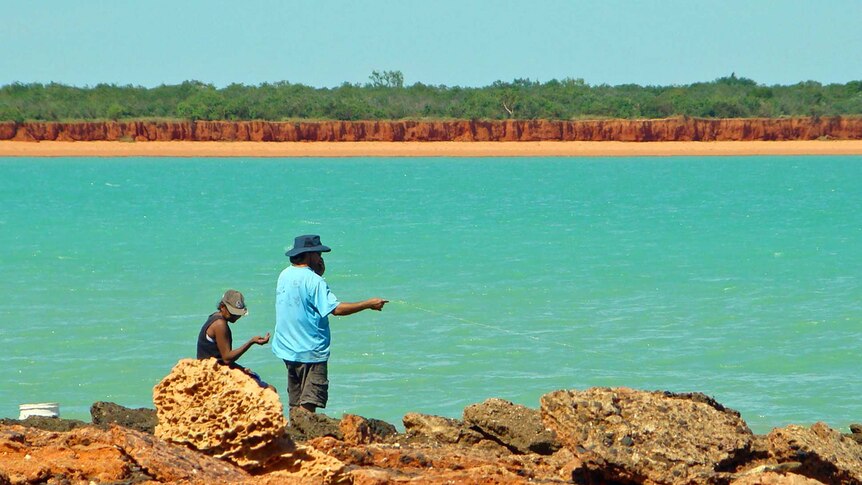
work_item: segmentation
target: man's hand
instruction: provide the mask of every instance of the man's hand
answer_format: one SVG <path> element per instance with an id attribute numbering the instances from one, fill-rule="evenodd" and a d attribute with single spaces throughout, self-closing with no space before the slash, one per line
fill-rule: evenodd
<path id="1" fill-rule="evenodd" d="M 382 310 L 384 305 L 390 301 L 380 298 L 373 298 L 368 300 L 369 304 L 369 308 L 373 310 L 380 311 Z"/>
<path id="2" fill-rule="evenodd" d="M 264 337 L 258 336 L 256 336 L 252 338 L 253 343 L 260 345 L 263 345 L 268 343 L 270 339 L 270 333 L 267 333 Z"/>

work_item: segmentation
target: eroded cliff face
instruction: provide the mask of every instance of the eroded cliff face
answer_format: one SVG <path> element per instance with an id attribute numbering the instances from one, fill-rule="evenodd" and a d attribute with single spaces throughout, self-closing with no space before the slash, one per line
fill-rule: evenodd
<path id="1" fill-rule="evenodd" d="M 222 121 L 120 121 L 63 123 L 49 122 L 0 122 L 0 140 L 31 141 L 253 141 L 260 142 L 335 141 L 609 141 L 644 142 L 669 141 L 768 141 L 829 139 L 862 139 L 862 118 L 823 117 L 819 118 L 745 119 L 709 119 L 679 118 L 640 120 L 551 121 L 546 120 L 466 121 L 344 121 L 312 122 Z"/>

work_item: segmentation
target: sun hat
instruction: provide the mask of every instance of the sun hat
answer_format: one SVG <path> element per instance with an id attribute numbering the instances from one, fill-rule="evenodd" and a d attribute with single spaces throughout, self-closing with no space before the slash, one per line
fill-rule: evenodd
<path id="1" fill-rule="evenodd" d="M 236 290 L 230 289 L 224 293 L 221 301 L 232 315 L 246 315 L 248 312 L 242 293 Z"/>
<path id="2" fill-rule="evenodd" d="M 321 244 L 320 237 L 319 235 L 303 235 L 295 238 L 294 247 L 285 253 L 286 256 L 291 257 L 299 255 L 308 252 L 328 252 L 332 250 L 329 247 Z"/>

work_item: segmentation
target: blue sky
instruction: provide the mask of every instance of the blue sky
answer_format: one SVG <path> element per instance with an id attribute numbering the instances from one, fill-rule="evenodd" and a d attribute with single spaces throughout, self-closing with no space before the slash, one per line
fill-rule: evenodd
<path id="1" fill-rule="evenodd" d="M 569 1 L 449 0 L 285 1 L 119 0 L 0 0 L 0 85 L 16 82 L 57 82 L 80 86 L 108 83 L 154 86 L 195 79 L 222 87 L 234 82 L 255 85 L 265 82 L 286 81 L 320 87 L 335 87 L 343 82 L 365 83 L 373 70 L 400 70 L 407 85 L 419 82 L 436 85 L 485 86 L 497 80 L 582 78 L 589 84 L 671 85 L 707 81 L 734 73 L 767 85 L 813 80 L 826 84 L 862 80 L 862 0 L 635 0 Z"/>

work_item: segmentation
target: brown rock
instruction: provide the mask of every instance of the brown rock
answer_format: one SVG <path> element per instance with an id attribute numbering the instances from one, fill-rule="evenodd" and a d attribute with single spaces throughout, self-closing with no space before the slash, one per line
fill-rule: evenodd
<path id="1" fill-rule="evenodd" d="M 126 428 L 114 426 L 104 430 L 93 426 L 75 428 L 68 432 L 53 432 L 24 426 L 0 426 L 0 468 L 11 483 L 126 482 L 156 481 L 160 482 L 221 483 L 240 481 L 249 477 L 245 472 L 228 464 L 189 450 L 183 447 L 166 443 L 150 435 Z"/>
<path id="2" fill-rule="evenodd" d="M 12 483 L 26 483 L 45 482 L 56 477 L 64 477 L 69 480 L 83 481 L 90 480 L 101 482 L 118 481 L 130 474 L 129 465 L 125 462 L 122 452 L 111 444 L 110 436 L 106 437 L 104 432 L 90 428 L 80 428 L 68 433 L 56 433 L 35 428 L 26 428 L 18 426 L 11 426 L 0 429 L 0 467 L 8 476 Z"/>
<path id="3" fill-rule="evenodd" d="M 272 390 L 259 387 L 256 382 L 242 371 L 218 364 L 215 359 L 185 359 L 180 361 L 164 379 L 154 387 L 154 401 L 158 417 L 155 435 L 167 441 L 184 444 L 215 457 L 225 459 L 241 467 L 250 469 L 265 466 L 268 461 L 291 449 L 293 445 L 285 435 L 285 421 L 279 396 Z"/>
<path id="4" fill-rule="evenodd" d="M 81 420 L 65 419 L 56 417 L 34 416 L 30 416 L 22 420 L 9 419 L 9 418 L 0 419 L 0 425 L 18 425 L 26 427 L 32 427 L 50 431 L 69 431 L 76 428 L 89 425 Z"/>
<path id="5" fill-rule="evenodd" d="M 158 481 L 165 482 L 190 481 L 208 483 L 222 483 L 240 480 L 248 476 L 243 470 L 228 463 L 159 439 L 150 434 L 112 425 L 111 430 L 113 440 L 136 465 L 145 473 Z"/>
<path id="6" fill-rule="evenodd" d="M 558 483 L 570 479 L 571 472 L 564 478 L 559 471 L 567 468 L 573 460 L 573 455 L 566 449 L 552 456 L 530 455 L 515 455 L 505 450 L 495 450 L 479 447 L 465 447 L 461 445 L 419 444 L 404 446 L 396 443 L 363 445 L 354 446 L 330 437 L 311 439 L 307 444 L 344 463 L 350 470 L 355 483 L 397 483 Z"/>
<path id="7" fill-rule="evenodd" d="M 502 399 L 492 398 L 478 404 L 471 405 L 464 409 L 464 422 L 482 434 L 488 436 L 514 451 L 521 454 L 534 453 L 549 455 L 558 450 L 561 446 L 557 440 L 554 432 L 546 428 L 542 421 L 540 412 Z"/>
<path id="8" fill-rule="evenodd" d="M 349 414 L 345 414 L 342 418 L 339 424 L 339 428 L 343 436 L 344 441 L 351 444 L 368 444 L 376 442 L 383 442 L 397 434 L 396 428 L 392 425 L 380 420 L 370 419 L 355 415 Z"/>
<path id="9" fill-rule="evenodd" d="M 714 479 L 717 472 L 729 471 L 750 458 L 753 435 L 737 413 L 717 409 L 709 404 L 659 392 L 650 392 L 621 388 L 594 388 L 583 391 L 555 391 L 541 397 L 541 414 L 546 425 L 556 431 L 558 438 L 584 465 L 574 473 L 584 479 L 602 482 L 643 483 L 699 483 Z"/>
<path id="10" fill-rule="evenodd" d="M 476 431 L 469 429 L 461 420 L 417 413 L 407 413 L 402 420 L 408 437 L 446 444 L 454 444 L 458 443 L 472 445 L 479 443 L 485 438 Z"/>
<path id="11" fill-rule="evenodd" d="M 854 441 L 843 436 L 823 423 L 816 423 L 809 428 L 795 425 L 775 429 L 767 435 L 770 458 L 778 463 L 787 462 L 799 462 L 800 466 L 794 472 L 826 483 L 841 484 L 862 484 L 862 448 Z"/>
<path id="12" fill-rule="evenodd" d="M 850 428 L 851 433 L 844 436 L 846 436 L 854 441 L 858 444 L 862 445 L 862 424 L 850 424 L 849 428 Z"/>
<path id="13" fill-rule="evenodd" d="M 358 469 L 351 472 L 351 477 L 353 485 L 389 485 L 393 483 L 396 483 L 392 476 L 391 472 L 379 469 Z"/>
<path id="14" fill-rule="evenodd" d="M 293 451 L 284 454 L 266 470 L 267 476 L 278 478 L 280 484 L 285 480 L 297 483 L 316 483 L 327 484 L 350 483 L 349 471 L 344 463 L 339 460 L 309 446 L 298 445 Z"/>
<path id="15" fill-rule="evenodd" d="M 390 470 L 366 469 L 359 469 L 351 472 L 351 478 L 354 485 L 382 485 L 405 484 L 441 485 L 463 484 L 480 485 L 510 485 L 535 483 L 529 479 L 521 476 L 506 469 L 492 465 L 462 470 L 436 470 L 421 474 L 407 473 L 401 473 Z"/>
<path id="16" fill-rule="evenodd" d="M 764 472 L 753 473 L 731 481 L 729 485 L 821 485 L 824 483 L 814 479 L 792 473 L 782 473 L 771 471 L 762 471 Z"/>
<path id="17" fill-rule="evenodd" d="M 371 442 L 370 430 L 367 421 L 363 418 L 357 415 L 345 414 L 342 418 L 339 424 L 339 428 L 343 436 L 345 442 L 355 445 L 358 444 L 367 444 Z"/>
<path id="18" fill-rule="evenodd" d="M 304 441 L 319 437 L 330 436 L 334 437 L 340 440 L 344 439 L 340 426 L 339 420 L 330 417 L 322 413 L 311 413 L 297 407 L 289 410 L 290 418 L 290 424 L 288 431 L 295 440 L 300 441 Z"/>
<path id="19" fill-rule="evenodd" d="M 114 403 L 106 402 L 96 402 L 91 406 L 90 411 L 93 424 L 115 424 L 147 433 L 153 434 L 157 423 L 157 417 L 155 409 L 145 409 L 147 408 L 130 409 Z"/>

